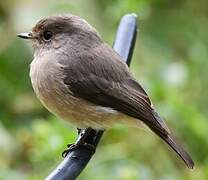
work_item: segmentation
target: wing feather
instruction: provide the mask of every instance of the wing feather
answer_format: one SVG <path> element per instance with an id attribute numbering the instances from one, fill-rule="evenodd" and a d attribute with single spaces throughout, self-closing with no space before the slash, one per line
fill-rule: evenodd
<path id="1" fill-rule="evenodd" d="M 115 52 L 105 44 L 98 48 L 94 48 L 91 52 L 85 53 L 73 58 L 73 56 L 69 58 L 70 63 L 65 61 L 65 77 L 64 82 L 69 88 L 73 93 L 76 96 L 83 99 L 100 106 L 109 107 L 128 115 L 141 120 L 155 133 L 165 141 L 184 161 L 189 168 L 193 168 L 194 164 L 190 156 L 183 148 L 176 144 L 168 129 L 166 125 L 157 112 L 152 108 L 151 102 L 146 93 L 139 83 L 135 81 L 129 71 L 127 66 Z M 74 62 L 75 58 L 77 60 Z"/>
<path id="2" fill-rule="evenodd" d="M 164 122 L 155 118 L 154 113 L 150 100 L 147 95 L 143 88 L 134 80 L 127 66 L 121 59 L 119 55 L 114 52 L 110 47 L 109 49 L 105 43 L 104 45 L 98 48 L 94 48 L 91 52 L 84 53 L 78 57 L 71 57 L 71 61 L 69 65 L 65 69 L 65 76 L 64 83 L 68 85 L 69 89 L 72 91 L 75 96 L 80 97 L 96 105 L 112 108 L 130 116 L 134 117 L 141 120 L 149 126 L 157 128 L 160 131 L 167 135 L 168 131 Z M 74 58 L 76 61 L 72 62 Z"/>

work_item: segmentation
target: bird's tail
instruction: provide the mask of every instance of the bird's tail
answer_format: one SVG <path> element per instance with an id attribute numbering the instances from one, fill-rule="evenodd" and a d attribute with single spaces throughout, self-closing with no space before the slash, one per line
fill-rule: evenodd
<path id="1" fill-rule="evenodd" d="M 192 159 L 188 153 L 179 145 L 175 142 L 174 138 L 170 135 L 170 131 L 166 131 L 168 130 L 164 129 L 165 125 L 161 126 L 161 129 L 157 127 L 150 125 L 149 124 L 150 129 L 160 137 L 175 151 L 181 158 L 185 163 L 189 169 L 190 168 L 193 169 L 194 165 L 194 163 Z M 158 114 L 154 112 L 154 116 L 158 121 L 162 123 L 163 122 L 159 115 Z"/>
<path id="2" fill-rule="evenodd" d="M 194 163 L 192 159 L 188 153 L 179 145 L 178 145 L 170 134 L 166 135 L 158 134 L 175 152 L 180 156 L 187 166 L 188 168 L 193 169 L 194 165 Z"/>

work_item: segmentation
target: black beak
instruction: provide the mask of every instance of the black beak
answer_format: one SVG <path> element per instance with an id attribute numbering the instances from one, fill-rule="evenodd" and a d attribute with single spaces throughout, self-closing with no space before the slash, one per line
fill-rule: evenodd
<path id="1" fill-rule="evenodd" d="M 25 39 L 33 39 L 33 36 L 31 32 L 27 32 L 29 33 L 21 33 L 17 35 L 19 37 Z"/>

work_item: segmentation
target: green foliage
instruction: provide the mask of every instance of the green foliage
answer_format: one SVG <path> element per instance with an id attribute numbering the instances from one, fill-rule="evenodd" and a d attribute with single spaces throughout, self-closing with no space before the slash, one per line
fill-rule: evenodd
<path id="1" fill-rule="evenodd" d="M 203 0 L 195 1 L 187 1 L 177 0 L 173 1 L 157 0 L 84 0 L 68 1 L 64 0 L 31 1 L 9 0 L 0 2 L 0 108 L 0 179 L 4 180 L 17 179 L 43 179 L 50 172 L 61 159 L 61 153 L 67 145 L 76 139 L 76 129 L 65 124 L 49 113 L 40 105 L 31 88 L 29 77 L 29 67 L 32 57 L 31 46 L 16 37 L 16 33 L 29 30 L 37 20 L 49 14 L 66 13 L 73 13 L 83 17 L 96 27 L 106 41 L 112 44 L 115 33 L 119 20 L 126 13 L 133 12 L 139 15 L 139 34 L 131 67 L 132 72 L 145 88 L 153 101 L 155 106 L 164 118 L 176 137 L 189 151 L 196 163 L 196 168 L 192 171 L 188 170 L 176 155 L 171 151 L 155 136 L 140 129 L 121 126 L 116 127 L 106 132 L 93 159 L 78 179 L 97 179 L 101 180 L 110 179 L 128 180 L 173 179 L 183 180 L 208 179 L 208 139 L 206 135 L 208 131 L 207 114 L 208 98 L 208 83 L 207 78 L 208 60 L 208 1 Z"/>

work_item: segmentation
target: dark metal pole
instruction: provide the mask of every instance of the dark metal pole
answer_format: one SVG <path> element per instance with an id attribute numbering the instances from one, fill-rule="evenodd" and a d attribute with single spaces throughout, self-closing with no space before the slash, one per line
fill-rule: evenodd
<path id="1" fill-rule="evenodd" d="M 95 152 L 90 149 L 85 147 L 86 146 L 81 146 L 81 147 L 69 153 L 65 158 L 51 173 L 49 176 L 44 179 L 46 180 L 75 180 L 82 171 L 88 163 L 94 153 Z M 115 39 L 113 47 L 115 51 L 119 54 L 128 65 L 130 65 L 131 58 L 133 53 L 134 45 L 136 40 L 137 30 L 137 16 L 134 14 L 127 14 L 122 17 L 122 18 L 118 27 L 117 33 Z M 86 143 L 94 145 L 96 147 L 98 144 L 102 136 L 104 131 L 100 131 L 92 130 L 90 132 L 85 140 Z M 79 136 L 77 140 L 79 140 L 81 136 L 85 133 L 86 133 L 84 128 L 79 134 Z"/>
<path id="2" fill-rule="evenodd" d="M 131 13 L 133 14 L 128 14 L 123 16 L 118 27 L 118 28 L 113 46 L 113 48 L 123 59 L 127 64 L 129 67 L 133 53 L 135 43 L 138 29 L 137 28 L 137 18 L 136 14 Z"/>

